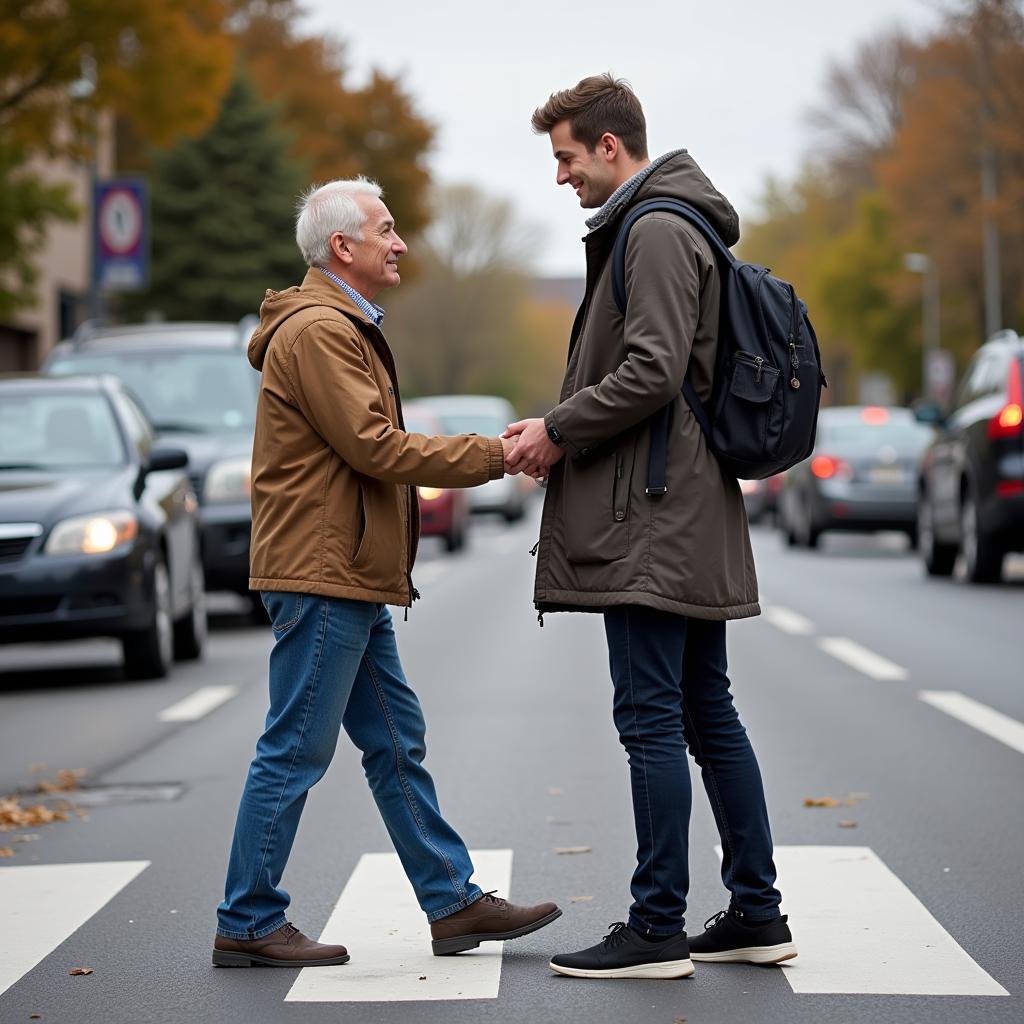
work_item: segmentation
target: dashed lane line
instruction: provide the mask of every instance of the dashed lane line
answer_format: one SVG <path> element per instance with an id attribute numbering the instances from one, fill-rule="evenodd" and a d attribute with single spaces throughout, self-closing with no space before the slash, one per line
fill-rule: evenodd
<path id="1" fill-rule="evenodd" d="M 190 722 L 198 720 L 237 695 L 239 689 L 236 685 L 204 686 L 159 713 L 159 720 L 166 722 Z"/>
<path id="2" fill-rule="evenodd" d="M 796 612 L 782 606 L 774 605 L 768 605 L 762 609 L 762 616 L 769 624 L 786 633 L 792 635 L 805 636 L 813 634 L 816 630 L 815 625 L 808 619 Z"/>
<path id="3" fill-rule="evenodd" d="M 921 700 L 1019 752 L 1024 754 L 1024 724 L 959 692 L 953 691 L 920 691 L 918 695 Z"/>
<path id="4" fill-rule="evenodd" d="M 498 996 L 504 944 L 488 943 L 475 950 L 450 957 L 433 957 L 429 927 L 396 854 L 379 853 L 362 855 L 320 937 L 320 942 L 344 944 L 353 947 L 352 960 L 344 966 L 303 969 L 285 998 L 287 1002 L 359 1002 L 494 999 Z M 497 890 L 506 896 L 510 889 L 512 850 L 472 851 L 476 879 L 484 890 Z"/>
<path id="5" fill-rule="evenodd" d="M 882 681 L 903 681 L 909 678 L 910 672 L 901 666 L 845 637 L 825 637 L 818 640 L 818 645 L 820 649 L 858 671 L 872 678 Z"/>
<path id="6" fill-rule="evenodd" d="M 33 968 L 77 930 L 150 865 L 149 861 L 112 862 L 13 866 L 0 869 L 0 995 Z"/>
<path id="7" fill-rule="evenodd" d="M 783 900 L 782 912 L 788 914 L 799 956 L 785 964 L 783 974 L 795 994 L 850 994 L 953 996 L 1008 996 L 1007 990 L 982 969 L 952 937 L 906 885 L 869 847 L 837 846 L 779 846 L 773 851 Z"/>

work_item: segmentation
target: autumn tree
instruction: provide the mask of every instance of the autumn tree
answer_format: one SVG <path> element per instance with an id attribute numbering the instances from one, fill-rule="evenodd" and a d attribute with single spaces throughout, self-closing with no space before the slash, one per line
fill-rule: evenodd
<path id="1" fill-rule="evenodd" d="M 397 80 L 375 70 L 365 86 L 350 87 L 342 44 L 330 35 L 304 35 L 298 29 L 303 11 L 297 0 L 235 0 L 232 24 L 246 68 L 262 97 L 276 104 L 291 136 L 291 154 L 305 165 L 310 181 L 319 182 L 363 174 L 382 183 L 389 207 L 403 233 L 413 236 L 427 224 L 427 195 L 430 179 L 425 160 L 435 131 L 416 111 L 413 101 Z"/>
<path id="2" fill-rule="evenodd" d="M 183 141 L 154 160 L 151 201 L 153 246 L 151 284 L 147 292 L 126 300 L 127 308 L 136 314 L 157 311 L 172 320 L 235 320 L 257 311 L 267 288 L 280 289 L 299 282 L 305 270 L 294 240 L 294 202 L 305 178 L 301 168 L 287 155 L 287 140 L 276 126 L 274 109 L 259 99 L 246 77 L 237 75 L 225 97 L 217 121 L 200 139 Z"/>

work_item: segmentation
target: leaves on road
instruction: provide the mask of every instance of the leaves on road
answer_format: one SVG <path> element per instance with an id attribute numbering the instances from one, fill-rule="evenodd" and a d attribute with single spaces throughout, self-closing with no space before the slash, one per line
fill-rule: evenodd
<path id="1" fill-rule="evenodd" d="M 822 797 L 805 797 L 803 803 L 804 808 L 834 808 L 844 806 L 855 806 L 860 802 L 868 798 L 868 793 L 851 793 L 844 799 L 839 799 L 830 796 Z"/>
<path id="2" fill-rule="evenodd" d="M 555 848 L 555 853 L 559 855 L 571 855 L 584 854 L 592 852 L 592 847 L 588 846 L 572 846 L 568 847 L 561 847 Z"/>
<path id="3" fill-rule="evenodd" d="M 43 780 L 38 783 L 38 790 L 45 793 L 72 792 L 79 788 L 80 782 L 86 773 L 84 769 L 63 769 L 58 772 L 53 780 Z"/>
<path id="4" fill-rule="evenodd" d="M 839 828 L 845 828 L 849 829 L 858 827 L 858 823 L 853 820 L 841 820 L 837 823 Z"/>
<path id="5" fill-rule="evenodd" d="M 563 795 L 563 789 L 556 787 L 549 787 L 549 796 L 559 796 Z"/>
<path id="6" fill-rule="evenodd" d="M 15 851 L 10 847 L 0 847 L 0 857 L 12 857 L 15 855 Z"/>
<path id="7" fill-rule="evenodd" d="M 0 832 L 7 831 L 11 829 L 44 825 L 59 821 L 68 821 L 68 815 L 62 810 L 54 810 L 39 804 L 23 807 L 19 798 L 11 797 L 0 797 Z"/>
<path id="8" fill-rule="evenodd" d="M 69 975 L 74 976 L 85 976 L 90 975 L 94 972 L 93 968 L 87 967 L 77 967 L 69 970 Z"/>
<path id="9" fill-rule="evenodd" d="M 571 903 L 589 902 L 593 901 L 594 897 L 589 895 L 581 895 L 577 896 L 571 897 Z"/>

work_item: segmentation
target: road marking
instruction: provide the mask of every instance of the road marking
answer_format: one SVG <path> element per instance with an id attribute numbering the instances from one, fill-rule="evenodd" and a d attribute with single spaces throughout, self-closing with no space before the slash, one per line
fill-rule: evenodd
<path id="1" fill-rule="evenodd" d="M 762 614 L 765 621 L 788 634 L 805 636 L 815 633 L 815 627 L 813 623 L 803 616 L 782 606 L 770 605 L 763 608 Z"/>
<path id="2" fill-rule="evenodd" d="M 1010 993 L 985 972 L 957 943 L 912 892 L 869 847 L 823 846 L 776 846 L 775 859 L 784 900 L 782 911 L 788 914 L 799 956 L 786 964 L 783 973 L 795 994 L 840 994 L 1006 996 Z"/>
<path id="3" fill-rule="evenodd" d="M 921 700 L 999 741 L 1019 752 L 1024 754 L 1024 724 L 963 694 L 953 691 L 921 691 L 918 695 Z"/>
<path id="4" fill-rule="evenodd" d="M 320 937 L 321 942 L 346 944 L 352 957 L 348 965 L 302 969 L 285 1001 L 354 1002 L 496 999 L 501 975 L 503 944 L 488 943 L 471 952 L 440 958 L 432 956 L 429 927 L 396 854 L 364 854 L 352 874 Z M 509 895 L 512 850 L 473 851 L 471 855 L 481 887 Z"/>
<path id="5" fill-rule="evenodd" d="M 188 722 L 198 720 L 237 695 L 239 688 L 233 685 L 205 686 L 159 713 L 159 720 L 167 722 Z"/>
<path id="6" fill-rule="evenodd" d="M 0 995 L 32 969 L 83 925 L 147 867 L 150 861 L 134 861 L 0 867 L 0 916 L 3 937 L 0 941 Z"/>
<path id="7" fill-rule="evenodd" d="M 818 640 L 819 648 L 853 668 L 875 679 L 886 681 L 905 681 L 909 676 L 908 670 L 862 646 L 847 638 L 839 637 L 826 637 Z"/>

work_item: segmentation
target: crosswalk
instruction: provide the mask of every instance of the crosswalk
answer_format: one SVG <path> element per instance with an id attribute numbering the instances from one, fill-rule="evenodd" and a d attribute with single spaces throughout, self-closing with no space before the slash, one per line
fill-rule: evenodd
<path id="1" fill-rule="evenodd" d="M 781 970 L 795 996 L 833 994 L 1001 997 L 1010 993 L 973 960 L 897 874 L 868 846 L 780 846 L 775 850 L 779 879 L 800 955 Z M 354 956 L 346 966 L 299 970 L 284 1000 L 290 1003 L 370 1003 L 420 1001 L 497 1000 L 500 987 L 504 950 L 497 944 L 447 959 L 431 955 L 429 930 L 395 853 L 367 853 L 361 858 L 347 882 L 320 937 L 325 942 L 346 942 Z M 150 865 L 147 861 L 0 867 L 0 997 L 113 900 Z M 512 892 L 512 850 L 474 850 L 477 880 L 487 889 Z M 701 965 L 699 973 L 730 968 Z"/>

